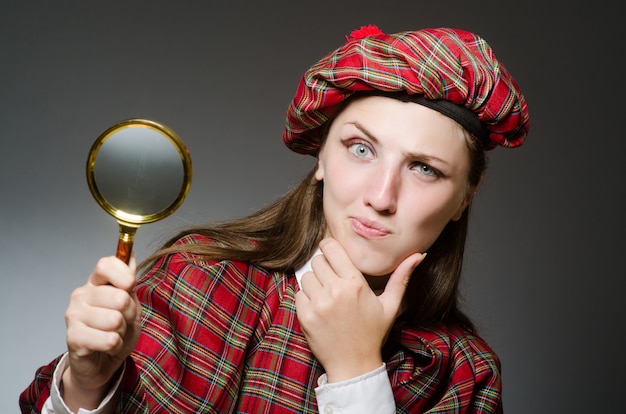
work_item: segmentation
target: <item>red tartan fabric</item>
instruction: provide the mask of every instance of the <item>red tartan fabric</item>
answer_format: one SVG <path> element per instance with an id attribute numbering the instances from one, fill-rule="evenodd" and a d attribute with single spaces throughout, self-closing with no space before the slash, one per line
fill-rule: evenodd
<path id="1" fill-rule="evenodd" d="M 294 274 L 269 273 L 245 263 L 229 261 L 217 262 L 193 262 L 186 255 L 176 254 L 161 261 L 138 285 L 137 292 L 144 306 L 142 321 L 144 329 L 138 345 L 127 361 L 117 413 L 316 413 L 317 409 L 314 388 L 323 370 L 309 349 L 296 318 L 294 295 L 298 288 Z M 423 330 L 399 329 L 399 346 L 386 361 L 398 413 L 480 413 L 501 412 L 499 359 L 482 339 L 457 327 L 434 326 Z M 20 397 L 21 413 L 38 413 L 49 394 L 52 373 L 58 358 L 36 372 L 35 379 Z M 211 241 L 199 236 L 188 236 L 179 243 L 207 243 Z"/>
<path id="2" fill-rule="evenodd" d="M 354 35 L 343 45 L 325 56 L 306 71 L 301 79 L 292 102 L 288 105 L 283 141 L 293 151 L 305 154 L 317 154 L 321 140 L 321 126 L 340 108 L 341 103 L 356 92 L 378 90 L 388 92 L 404 92 L 411 95 L 421 95 L 430 100 L 445 100 L 473 111 L 489 132 L 489 143 L 485 149 L 491 149 L 496 146 L 515 147 L 522 145 L 529 131 L 529 115 L 526 101 L 515 80 L 484 39 L 473 33 L 453 28 L 433 28 L 388 34 L 371 27 Z"/>

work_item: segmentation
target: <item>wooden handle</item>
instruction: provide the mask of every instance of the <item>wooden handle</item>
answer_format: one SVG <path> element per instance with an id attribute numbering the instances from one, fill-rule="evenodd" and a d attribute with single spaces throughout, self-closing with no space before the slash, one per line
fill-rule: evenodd
<path id="1" fill-rule="evenodd" d="M 134 239 L 135 234 L 138 226 L 136 227 L 132 227 L 124 224 L 120 222 L 119 230 L 119 238 L 116 253 L 116 257 L 123 261 L 127 264 L 129 264 L 130 259 L 133 247 Z"/>
<path id="2" fill-rule="evenodd" d="M 129 264 L 133 246 L 133 241 L 123 240 L 121 237 L 118 242 L 116 253 L 116 257 L 123 261 L 127 264 Z"/>

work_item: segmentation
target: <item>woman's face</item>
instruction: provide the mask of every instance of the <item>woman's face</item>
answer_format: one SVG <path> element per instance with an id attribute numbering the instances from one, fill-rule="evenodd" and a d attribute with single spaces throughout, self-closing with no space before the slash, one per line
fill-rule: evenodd
<path id="1" fill-rule="evenodd" d="M 436 111 L 415 103 L 401 101 L 387 97 L 371 96 L 352 101 L 333 121 L 319 155 L 316 179 L 324 181 L 323 200 L 324 212 L 327 223 L 327 235 L 338 240 L 361 272 L 369 276 L 381 276 L 390 274 L 401 261 L 413 253 L 427 251 L 450 220 L 458 220 L 469 202 L 473 191 L 468 185 L 469 153 L 464 132 L 459 124 Z"/>

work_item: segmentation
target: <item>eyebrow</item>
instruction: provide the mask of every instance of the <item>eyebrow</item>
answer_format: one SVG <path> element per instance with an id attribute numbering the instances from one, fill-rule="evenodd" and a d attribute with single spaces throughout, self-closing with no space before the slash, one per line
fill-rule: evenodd
<path id="1" fill-rule="evenodd" d="M 409 158 L 420 161 L 436 161 L 449 166 L 449 162 L 445 160 L 435 156 L 422 153 L 407 152 L 406 154 Z M 359 122 L 355 121 L 356 122 L 347 122 L 353 125 L 373 142 L 378 143 L 380 142 L 375 135 Z"/>

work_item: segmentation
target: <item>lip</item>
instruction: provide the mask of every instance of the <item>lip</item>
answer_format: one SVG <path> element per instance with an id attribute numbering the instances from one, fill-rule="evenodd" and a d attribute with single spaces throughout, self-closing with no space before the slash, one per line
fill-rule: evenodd
<path id="1" fill-rule="evenodd" d="M 391 233 L 391 229 L 375 221 L 368 219 L 364 217 L 351 217 L 351 225 L 354 232 L 360 236 L 369 239 L 377 239 L 385 237 Z"/>

